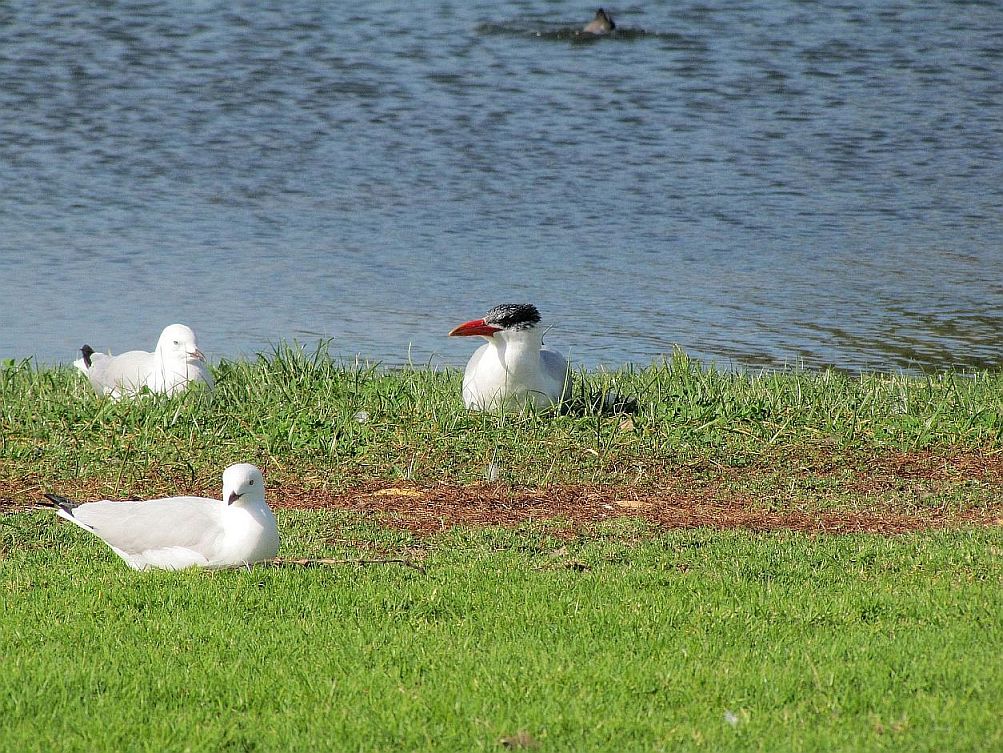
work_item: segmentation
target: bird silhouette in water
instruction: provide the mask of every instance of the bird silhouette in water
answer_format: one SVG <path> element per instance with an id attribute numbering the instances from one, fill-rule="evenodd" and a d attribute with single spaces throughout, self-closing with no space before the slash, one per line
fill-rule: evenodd
<path id="1" fill-rule="evenodd" d="M 616 28 L 616 24 L 610 15 L 606 12 L 604 8 L 600 7 L 596 12 L 594 19 L 584 26 L 583 32 L 599 35 L 608 33 Z"/>

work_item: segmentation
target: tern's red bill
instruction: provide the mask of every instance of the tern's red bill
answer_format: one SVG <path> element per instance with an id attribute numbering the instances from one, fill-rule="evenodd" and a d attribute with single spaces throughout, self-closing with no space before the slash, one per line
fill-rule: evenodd
<path id="1" fill-rule="evenodd" d="M 476 319 L 464 323 L 458 326 L 449 332 L 449 336 L 472 336 L 476 335 L 485 336 L 491 336 L 496 332 L 500 331 L 500 328 L 489 325 L 485 323 L 484 319 Z"/>

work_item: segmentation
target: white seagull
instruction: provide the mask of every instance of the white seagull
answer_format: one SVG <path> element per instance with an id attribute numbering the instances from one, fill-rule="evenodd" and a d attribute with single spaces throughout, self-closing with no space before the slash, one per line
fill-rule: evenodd
<path id="1" fill-rule="evenodd" d="M 542 345 L 543 333 L 539 311 L 532 304 L 502 304 L 491 309 L 483 318 L 465 322 L 449 332 L 449 336 L 483 336 L 488 342 L 476 351 L 466 366 L 462 388 L 464 402 L 467 408 L 491 411 L 522 408 L 529 404 L 541 408 L 560 403 L 571 396 L 570 367 L 563 355 Z"/>
<path id="2" fill-rule="evenodd" d="M 213 569 L 235 567 L 273 559 L 278 552 L 279 538 L 274 515 L 266 503 L 262 473 L 252 464 L 235 464 L 224 470 L 222 500 L 193 497 L 170 497 L 136 502 L 103 500 L 80 505 L 55 494 L 44 495 L 57 509 L 57 514 L 100 538 L 134 570 L 156 568 L 173 570 L 194 566 Z"/>
<path id="3" fill-rule="evenodd" d="M 82 358 L 75 360 L 74 365 L 87 376 L 96 393 L 116 399 L 135 396 L 145 387 L 155 393 L 173 394 L 184 389 L 192 382 L 202 382 L 212 388 L 213 378 L 198 347 L 196 336 L 192 329 L 182 324 L 173 324 L 163 330 L 153 353 L 142 351 L 131 351 L 115 356 L 95 352 L 88 344 L 81 348 Z"/>

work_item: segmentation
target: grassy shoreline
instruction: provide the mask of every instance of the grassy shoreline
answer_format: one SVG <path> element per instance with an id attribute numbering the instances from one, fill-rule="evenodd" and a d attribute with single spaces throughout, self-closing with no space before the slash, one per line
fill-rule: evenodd
<path id="1" fill-rule="evenodd" d="M 42 490 L 59 487 L 72 493 L 93 487 L 97 496 L 216 491 L 222 467 L 237 461 L 254 462 L 264 470 L 271 486 L 344 492 L 364 484 L 469 485 L 491 480 L 510 487 L 606 486 L 643 492 L 694 493 L 725 501 L 741 496 L 768 508 L 882 507 L 900 512 L 994 510 L 1001 505 L 998 483 L 1003 477 L 1003 373 L 851 376 L 834 372 L 722 373 L 676 354 L 669 362 L 643 369 L 575 374 L 578 393 L 612 389 L 639 402 L 639 411 L 629 419 L 582 409 L 572 415 L 530 413 L 501 416 L 468 412 L 459 399 L 460 373 L 454 370 L 405 369 L 388 371 L 333 362 L 322 346 L 312 351 L 282 345 L 273 354 L 250 361 L 223 361 L 213 367 L 218 387 L 213 395 L 197 389 L 173 398 L 158 396 L 116 403 L 94 396 L 85 380 L 70 367 L 36 369 L 28 362 L 6 364 L 0 371 L 0 496 L 10 503 L 26 504 Z"/>

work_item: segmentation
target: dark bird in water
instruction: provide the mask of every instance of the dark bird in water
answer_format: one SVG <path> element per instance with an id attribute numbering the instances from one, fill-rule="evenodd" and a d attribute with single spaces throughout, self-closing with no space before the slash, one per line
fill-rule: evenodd
<path id="1" fill-rule="evenodd" d="M 583 32 L 599 35 L 608 33 L 617 27 L 611 16 L 606 12 L 604 8 L 600 7 L 596 12 L 594 19 L 584 26 Z"/>

